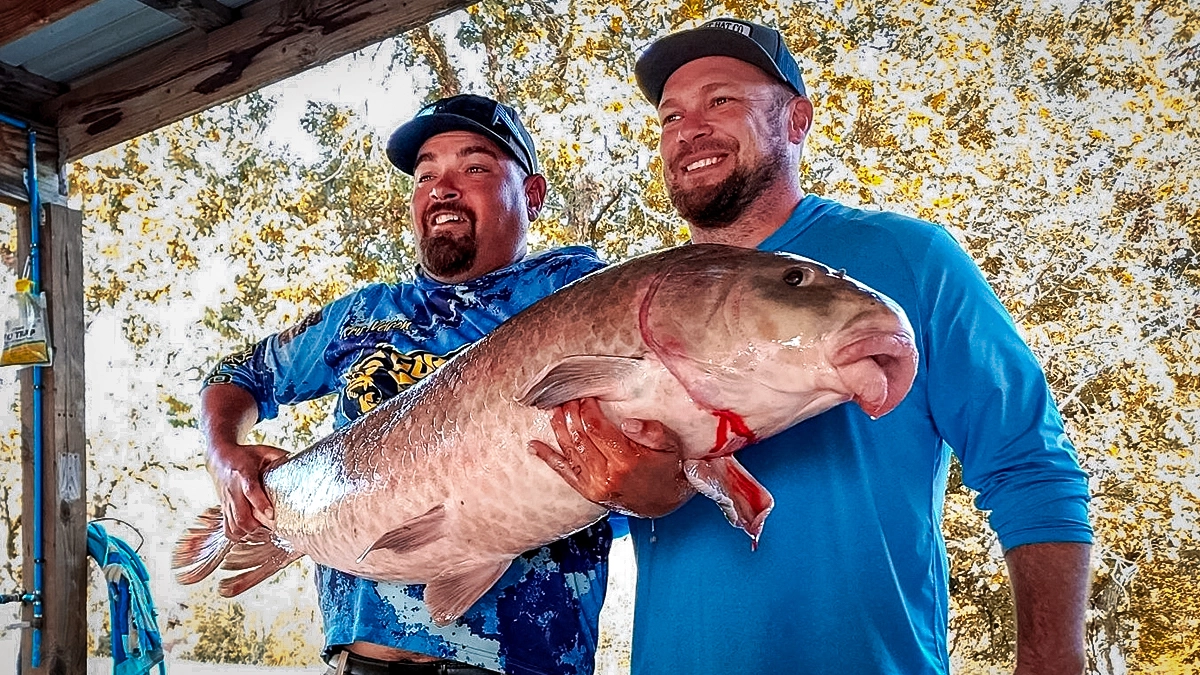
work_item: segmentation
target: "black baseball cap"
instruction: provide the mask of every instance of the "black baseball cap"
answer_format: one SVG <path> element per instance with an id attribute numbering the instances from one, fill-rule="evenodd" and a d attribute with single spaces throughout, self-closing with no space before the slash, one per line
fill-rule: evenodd
<path id="1" fill-rule="evenodd" d="M 790 86 L 799 96 L 806 93 L 800 69 L 778 30 L 754 23 L 727 17 L 710 21 L 694 29 L 681 31 L 659 39 L 643 52 L 635 65 L 635 76 L 640 89 L 648 100 L 656 106 L 660 103 L 665 83 L 676 70 L 690 61 L 707 56 L 729 56 L 756 66 Z"/>
<path id="2" fill-rule="evenodd" d="M 461 94 L 436 101 L 423 107 L 412 119 L 395 130 L 388 141 L 386 152 L 388 159 L 404 173 L 412 175 L 419 149 L 431 137 L 449 131 L 470 131 L 489 138 L 510 154 L 530 175 L 538 173 L 538 164 L 533 140 L 513 108 L 487 97 L 471 94 Z"/>

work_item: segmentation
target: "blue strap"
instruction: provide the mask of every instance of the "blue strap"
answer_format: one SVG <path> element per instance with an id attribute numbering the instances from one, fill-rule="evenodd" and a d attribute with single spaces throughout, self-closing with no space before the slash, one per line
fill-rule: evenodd
<path id="1" fill-rule="evenodd" d="M 88 553 L 102 569 L 106 578 L 109 595 L 112 655 L 114 662 L 113 675 L 146 675 L 157 665 L 160 673 L 165 674 L 164 654 L 155 611 L 150 591 L 148 572 L 136 551 L 120 538 L 111 536 L 96 521 L 88 524 Z"/>

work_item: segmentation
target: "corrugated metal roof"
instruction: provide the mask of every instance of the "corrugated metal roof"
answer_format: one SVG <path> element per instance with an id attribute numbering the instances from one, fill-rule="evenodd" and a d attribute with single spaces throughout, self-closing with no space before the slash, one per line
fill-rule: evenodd
<path id="1" fill-rule="evenodd" d="M 134 0 L 100 0 L 21 39 L 0 47 L 0 61 L 52 80 L 66 82 L 148 47 L 162 40 L 187 31 L 188 27 L 170 16 Z M 252 0 L 218 0 L 225 5 L 234 9 L 247 4 Z"/>

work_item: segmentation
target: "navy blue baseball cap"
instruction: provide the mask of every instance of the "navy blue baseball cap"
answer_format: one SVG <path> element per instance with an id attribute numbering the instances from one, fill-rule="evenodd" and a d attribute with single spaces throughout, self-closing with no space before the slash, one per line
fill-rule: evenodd
<path id="1" fill-rule="evenodd" d="M 660 103 L 665 83 L 674 72 L 686 63 L 707 56 L 729 56 L 756 66 L 785 83 L 798 95 L 807 95 L 798 65 L 779 32 L 763 25 L 732 18 L 720 18 L 708 22 L 694 29 L 677 32 L 659 39 L 643 52 L 635 65 L 635 76 L 640 89 L 648 100 L 656 106 Z"/>
<path id="2" fill-rule="evenodd" d="M 512 156 L 530 175 L 538 173 L 538 164 L 533 140 L 513 108 L 487 97 L 471 94 L 461 94 L 436 101 L 423 107 L 412 119 L 395 130 L 388 141 L 386 152 L 388 159 L 404 173 L 412 175 L 420 148 L 431 137 L 449 131 L 467 131 L 479 134 L 493 141 Z"/>

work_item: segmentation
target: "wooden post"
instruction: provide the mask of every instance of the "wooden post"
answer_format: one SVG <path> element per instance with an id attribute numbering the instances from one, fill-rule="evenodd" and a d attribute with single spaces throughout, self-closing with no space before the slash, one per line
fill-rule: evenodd
<path id="1" fill-rule="evenodd" d="M 21 371 L 21 404 L 23 483 L 22 497 L 23 585 L 26 591 L 33 591 L 33 534 L 34 508 L 43 509 L 43 609 L 38 668 L 31 667 L 32 631 L 24 629 L 21 644 L 21 675 L 69 675 L 87 672 L 86 602 L 88 561 L 86 548 L 87 502 L 85 495 L 84 333 L 83 310 L 82 213 L 62 206 L 45 205 L 40 232 L 41 266 L 41 289 L 46 292 L 53 349 L 53 365 L 42 370 L 43 504 L 33 504 L 33 384 L 31 367 Z M 23 264 L 29 252 L 29 212 L 18 208 L 19 264 Z M 24 605 L 22 619 L 28 622 L 33 618 L 33 607 Z"/>

